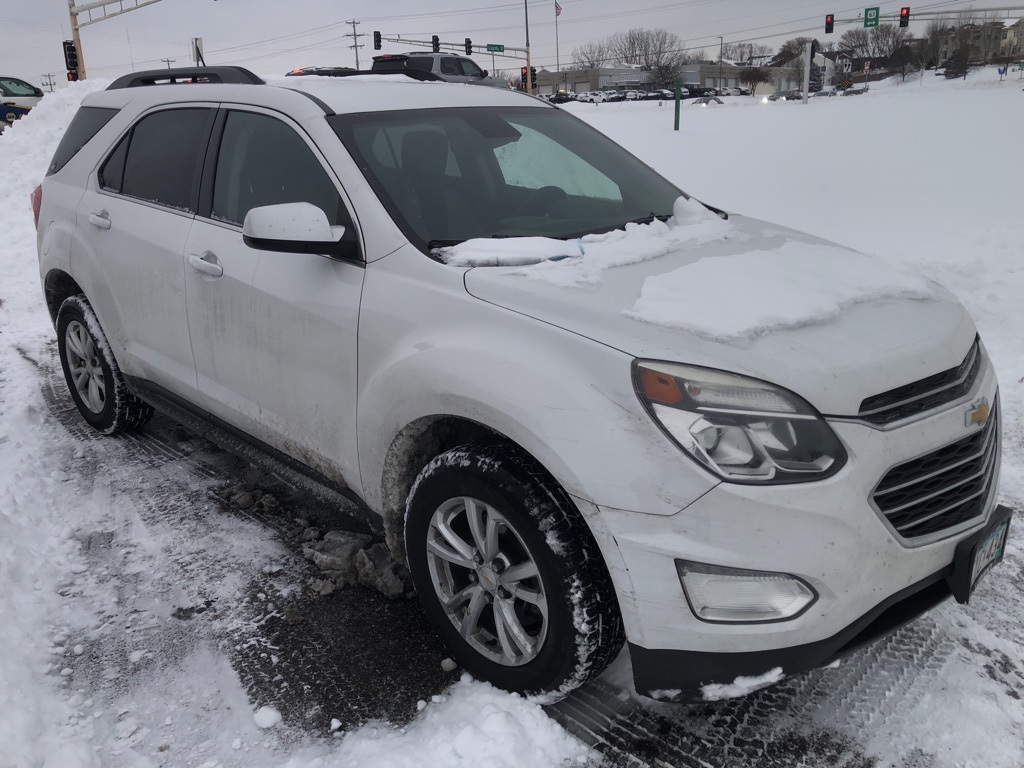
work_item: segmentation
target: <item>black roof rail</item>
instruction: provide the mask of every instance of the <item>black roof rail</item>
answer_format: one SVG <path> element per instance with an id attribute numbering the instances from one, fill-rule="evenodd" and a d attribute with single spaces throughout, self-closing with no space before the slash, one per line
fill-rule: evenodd
<path id="1" fill-rule="evenodd" d="M 262 85 L 266 82 L 247 69 L 236 66 L 215 66 L 211 67 L 195 67 L 173 68 L 136 72 L 118 78 L 109 85 L 107 90 L 154 85 L 185 83 L 221 83 Z"/>
<path id="2" fill-rule="evenodd" d="M 286 74 L 291 76 L 317 75 L 335 77 L 343 77 L 369 75 L 375 76 L 392 75 L 402 75 L 421 81 L 439 81 L 444 82 L 444 78 L 429 71 L 413 69 L 379 70 L 359 70 L 343 68 L 319 68 L 322 71 L 314 71 L 318 68 L 306 68 L 305 70 L 294 70 Z"/>

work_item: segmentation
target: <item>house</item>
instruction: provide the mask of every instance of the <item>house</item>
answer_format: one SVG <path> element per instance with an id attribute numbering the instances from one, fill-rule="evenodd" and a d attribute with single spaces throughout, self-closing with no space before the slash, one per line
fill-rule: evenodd
<path id="1" fill-rule="evenodd" d="M 960 27 L 951 28 L 942 39 L 939 49 L 939 61 L 947 61 L 963 46 L 968 49 L 967 61 L 988 61 L 1005 56 L 1011 57 L 1022 55 L 1022 19 L 1017 21 L 1005 20 L 995 20 L 966 24 Z"/>

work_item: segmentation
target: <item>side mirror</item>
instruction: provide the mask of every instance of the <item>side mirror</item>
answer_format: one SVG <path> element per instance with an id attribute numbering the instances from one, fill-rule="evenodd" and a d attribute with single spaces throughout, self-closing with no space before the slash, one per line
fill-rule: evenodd
<path id="1" fill-rule="evenodd" d="M 33 87 L 35 97 L 40 97 L 40 98 L 44 96 L 44 92 L 40 89 L 36 87 Z"/>
<path id="2" fill-rule="evenodd" d="M 487 70 L 483 70 L 483 77 L 487 77 L 489 74 Z"/>
<path id="3" fill-rule="evenodd" d="M 243 241 L 247 246 L 262 250 L 293 253 L 307 253 L 346 258 L 356 257 L 358 251 L 354 235 L 345 226 L 331 226 L 324 211 L 308 202 L 296 202 L 252 208 L 247 214 L 243 224 Z"/>

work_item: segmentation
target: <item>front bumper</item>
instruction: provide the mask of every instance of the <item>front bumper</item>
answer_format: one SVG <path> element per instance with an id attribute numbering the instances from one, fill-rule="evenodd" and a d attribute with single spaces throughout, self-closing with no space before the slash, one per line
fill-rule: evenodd
<path id="1" fill-rule="evenodd" d="M 687 700 L 716 697 L 714 693 L 700 690 L 708 686 L 732 687 L 744 691 L 743 685 L 736 685 L 738 678 L 771 680 L 772 684 L 780 679 L 825 666 L 889 634 L 957 593 L 969 595 L 970 560 L 967 556 L 891 596 L 834 635 L 823 640 L 789 647 L 743 652 L 692 651 L 652 649 L 628 643 L 636 692 L 658 699 Z M 1011 518 L 1013 511 L 1004 506 L 998 506 L 985 529 L 961 541 L 957 550 L 968 555 L 996 528 Z M 746 691 L 761 687 L 755 684 Z"/>

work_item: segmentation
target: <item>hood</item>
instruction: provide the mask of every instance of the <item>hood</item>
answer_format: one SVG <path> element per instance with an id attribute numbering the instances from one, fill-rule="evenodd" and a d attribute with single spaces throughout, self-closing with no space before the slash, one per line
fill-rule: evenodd
<path id="1" fill-rule="evenodd" d="M 799 394 L 827 416 L 854 416 L 864 399 L 960 365 L 977 334 L 973 322 L 955 297 L 936 283 L 903 268 L 811 236 L 752 219 L 732 215 L 728 221 L 690 223 L 693 237 L 680 234 L 685 230 L 655 222 L 654 232 L 626 231 L 588 237 L 574 243 L 533 238 L 514 241 L 475 241 L 483 257 L 449 261 L 475 266 L 465 274 L 466 290 L 474 297 L 584 336 L 635 357 L 707 366 L 769 381 Z M 546 260 L 531 264 L 526 252 L 541 253 Z"/>

